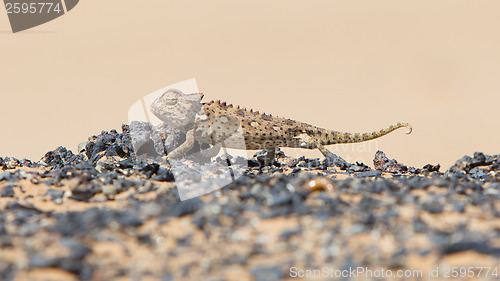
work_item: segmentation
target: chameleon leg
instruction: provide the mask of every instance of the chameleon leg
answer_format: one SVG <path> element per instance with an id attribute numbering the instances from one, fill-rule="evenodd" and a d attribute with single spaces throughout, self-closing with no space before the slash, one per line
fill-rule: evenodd
<path id="1" fill-rule="evenodd" d="M 316 146 L 319 151 L 325 156 L 323 157 L 328 157 L 326 156 L 332 153 L 327 149 L 317 140 L 316 141 Z"/>
<path id="2" fill-rule="evenodd" d="M 168 159 L 172 159 L 179 158 L 184 155 L 193 147 L 194 143 L 194 129 L 190 129 L 186 134 L 186 139 L 184 143 L 183 143 L 179 146 L 169 153 L 168 152 L 167 156 Z"/>
<path id="3" fill-rule="evenodd" d="M 307 136 L 302 136 L 298 139 L 300 139 L 300 147 L 302 148 L 313 149 L 317 149 L 326 157 L 328 157 L 326 156 L 332 153 L 322 145 L 319 139 L 315 138 L 316 137 L 309 135 L 305 135 Z"/>
<path id="4" fill-rule="evenodd" d="M 266 166 L 270 166 L 273 162 L 275 158 L 275 152 L 276 148 L 273 147 L 273 148 L 268 149 L 268 152 L 265 158 L 264 159 L 264 165 Z"/>
<path id="5" fill-rule="evenodd" d="M 273 163 L 275 156 L 275 148 L 268 148 L 258 152 L 258 156 L 256 157 L 259 163 L 263 166 L 269 166 Z"/>

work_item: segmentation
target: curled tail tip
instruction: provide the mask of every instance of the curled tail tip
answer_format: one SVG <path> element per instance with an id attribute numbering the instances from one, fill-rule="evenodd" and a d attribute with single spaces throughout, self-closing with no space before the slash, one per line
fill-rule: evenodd
<path id="1" fill-rule="evenodd" d="M 403 124 L 407 129 L 406 134 L 408 135 L 412 133 L 412 125 L 409 123 L 405 123 Z"/>

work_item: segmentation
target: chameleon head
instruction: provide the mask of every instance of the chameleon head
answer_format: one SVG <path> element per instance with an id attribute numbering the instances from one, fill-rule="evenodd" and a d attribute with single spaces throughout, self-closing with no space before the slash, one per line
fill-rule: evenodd
<path id="1" fill-rule="evenodd" d="M 151 104 L 151 112 L 162 121 L 174 128 L 179 128 L 194 122 L 195 116 L 201 109 L 202 105 L 201 100 L 203 96 L 201 93 L 185 94 L 176 89 L 169 89 L 158 98 Z"/>

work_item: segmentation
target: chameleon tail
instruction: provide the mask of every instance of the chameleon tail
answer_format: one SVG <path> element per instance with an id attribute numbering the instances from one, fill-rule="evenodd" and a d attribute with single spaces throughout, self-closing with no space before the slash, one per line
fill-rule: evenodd
<path id="1" fill-rule="evenodd" d="M 387 134 L 399 128 L 406 127 L 407 129 L 406 135 L 412 133 L 412 128 L 411 124 L 399 122 L 398 124 L 392 125 L 387 128 L 383 129 L 379 131 L 375 131 L 371 133 L 365 133 L 361 134 L 357 133 L 346 133 L 338 132 L 334 131 L 327 135 L 326 140 L 327 141 L 322 144 L 326 145 L 340 143 L 356 143 L 370 140 L 378 138 Z"/>

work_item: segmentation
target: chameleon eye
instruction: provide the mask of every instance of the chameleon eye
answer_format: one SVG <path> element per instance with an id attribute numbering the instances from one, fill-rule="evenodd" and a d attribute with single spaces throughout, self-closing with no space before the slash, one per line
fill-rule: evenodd
<path id="1" fill-rule="evenodd" d="M 171 97 L 167 99 L 166 102 L 167 105 L 176 105 L 178 101 L 177 97 Z"/>

